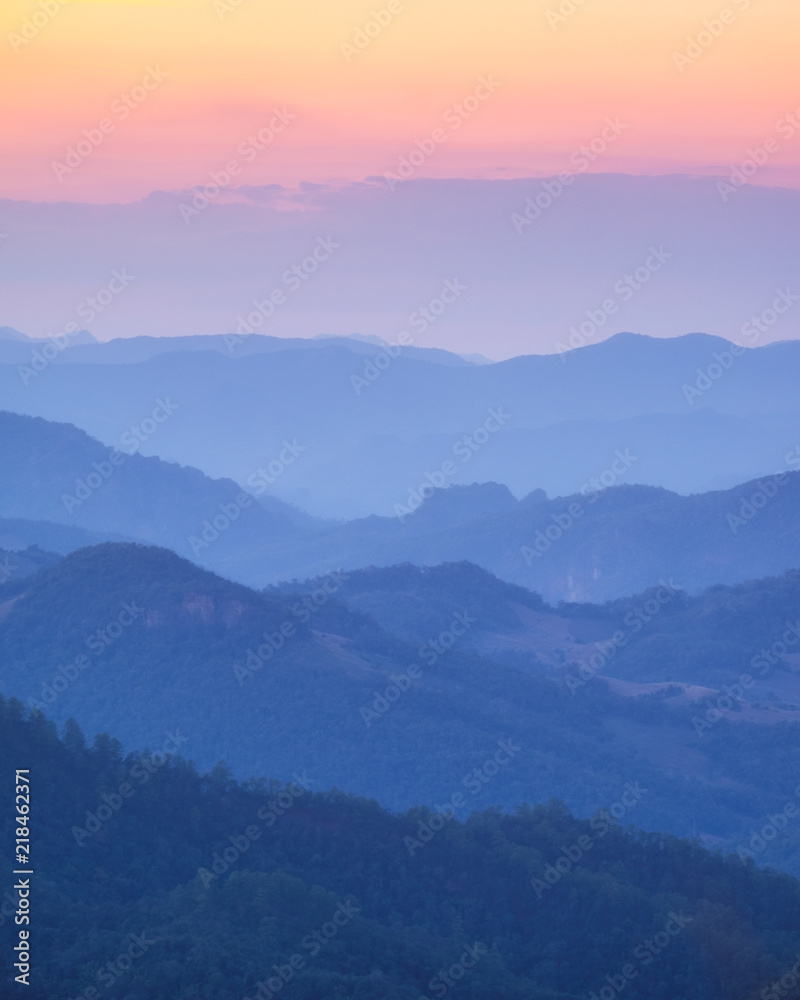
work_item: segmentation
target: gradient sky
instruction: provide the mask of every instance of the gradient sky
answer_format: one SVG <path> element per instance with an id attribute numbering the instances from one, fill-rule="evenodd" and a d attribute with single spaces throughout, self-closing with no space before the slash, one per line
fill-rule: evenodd
<path id="1" fill-rule="evenodd" d="M 0 196 L 36 200 L 131 201 L 156 190 L 184 190 L 203 183 L 231 158 L 241 162 L 242 184 L 345 183 L 396 169 L 399 160 L 442 123 L 447 109 L 471 95 L 481 77 L 491 75 L 502 85 L 456 130 L 446 127 L 447 138 L 414 176 L 500 178 L 549 175 L 567 167 L 573 151 L 599 134 L 607 118 L 620 119 L 628 129 L 591 167 L 598 172 L 726 174 L 772 136 L 780 118 L 800 108 L 800 73 L 795 49 L 800 32 L 800 4 L 793 0 L 729 0 L 734 19 L 699 57 L 679 68 L 674 57 L 724 8 L 723 0 L 469 0 L 405 0 L 386 28 L 348 60 L 342 49 L 388 0 L 240 0 L 179 0 L 70 0 L 23 45 L 16 39 L 26 19 L 54 0 L 4 0 L 0 10 L 3 131 L 0 140 Z M 753 182 L 799 187 L 800 128 L 794 136 L 782 138 Z M 115 127 L 78 167 L 58 180 L 52 165 L 105 117 Z M 249 163 L 236 150 L 247 136 L 268 123 L 276 107 L 297 117 Z M 139 85 L 151 66 L 169 75 L 124 121 L 113 103 Z M 547 12 L 575 10 L 557 23 Z"/>

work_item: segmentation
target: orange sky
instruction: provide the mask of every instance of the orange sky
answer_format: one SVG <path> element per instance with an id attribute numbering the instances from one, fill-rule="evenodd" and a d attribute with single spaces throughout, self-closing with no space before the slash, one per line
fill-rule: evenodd
<path id="1" fill-rule="evenodd" d="M 795 49 L 800 34 L 800 3 L 791 0 L 607 0 L 390 0 L 374 0 L 100 0 L 2 0 L 0 195 L 15 198 L 105 201 L 137 199 L 153 190 L 185 189 L 208 182 L 209 172 L 235 162 L 239 184 L 349 181 L 394 170 L 420 143 L 434 151 L 417 167 L 415 177 L 516 177 L 554 173 L 566 168 L 574 151 L 600 134 L 607 118 L 618 119 L 628 127 L 592 164 L 593 171 L 727 173 L 770 139 L 775 143 L 754 182 L 800 186 L 800 71 Z M 273 119 L 275 108 L 295 116 L 265 148 L 244 154 L 241 145 Z M 481 78 L 495 80 L 495 90 L 459 115 L 454 106 L 470 100 Z M 429 137 L 438 127 L 446 137 L 431 147 Z M 797 127 L 777 123 L 797 111 Z M 375 23 L 372 11 L 384 11 L 385 27 Z M 355 35 L 371 21 L 373 37 Z M 80 143 L 88 155 L 65 156 Z"/>

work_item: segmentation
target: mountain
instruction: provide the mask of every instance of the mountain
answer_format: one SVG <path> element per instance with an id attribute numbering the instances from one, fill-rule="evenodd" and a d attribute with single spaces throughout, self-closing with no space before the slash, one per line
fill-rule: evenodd
<path id="1" fill-rule="evenodd" d="M 800 570 L 731 587 L 717 585 L 693 597 L 666 581 L 648 591 L 601 605 L 562 602 L 556 607 L 548 606 L 537 593 L 501 580 L 469 562 L 422 568 L 409 564 L 348 572 L 337 595 L 351 608 L 368 615 L 392 635 L 419 643 L 448 629 L 454 607 L 480 608 L 480 616 L 459 641 L 459 646 L 525 672 L 554 679 L 574 691 L 584 687 L 587 674 L 609 683 L 613 691 L 631 698 L 658 696 L 667 704 L 702 704 L 701 714 L 735 688 L 734 702 L 716 714 L 733 722 L 749 721 L 770 722 L 800 720 Z M 266 590 L 271 594 L 312 594 L 324 581 L 315 578 L 302 584 L 286 584 Z"/>
<path id="2" fill-rule="evenodd" d="M 480 649 L 488 637 L 505 631 L 520 632 L 526 620 L 552 613 L 540 596 L 522 587 L 506 583 L 474 564 L 464 562 L 423 568 L 408 564 L 348 571 L 337 594 L 350 607 L 370 616 L 392 635 L 419 643 L 445 630 L 453 619 L 453 608 L 465 607 L 480 608 L 480 618 L 462 638 L 461 648 Z M 267 588 L 267 594 L 311 594 L 324 582 L 318 578 L 299 584 L 295 582 Z"/>
<path id="3" fill-rule="evenodd" d="M 800 732 L 795 713 L 772 711 L 771 719 L 738 719 L 734 710 L 700 733 L 691 720 L 718 696 L 713 689 L 637 697 L 608 689 L 604 657 L 596 664 L 611 623 L 566 615 L 470 566 L 424 571 L 403 567 L 384 573 L 353 574 L 352 605 L 344 598 L 352 584 L 346 573 L 265 595 L 219 578 L 160 548 L 108 543 L 72 553 L 35 576 L 0 587 L 0 689 L 63 724 L 71 717 L 90 732 L 112 728 L 128 748 L 156 745 L 177 728 L 188 738 L 185 750 L 204 769 L 223 758 L 239 777 L 268 774 L 286 782 L 300 769 L 324 786 L 371 797 L 394 810 L 449 801 L 455 790 L 469 788 L 458 816 L 495 804 L 509 807 L 558 797 L 582 817 L 613 806 L 631 781 L 647 791 L 630 817 L 642 828 L 696 836 L 748 855 L 751 832 L 793 799 Z M 788 828 L 779 840 L 754 856 L 790 871 L 800 871 L 800 829 Z M 489 784 L 469 778 L 508 739 L 521 748 Z M 580 661 L 589 667 L 576 685 L 566 681 Z M 427 614 L 417 629 L 406 624 L 423 603 Z"/>
<path id="4" fill-rule="evenodd" d="M 206 552 L 215 566 L 223 566 L 247 549 L 254 539 L 263 545 L 298 534 L 309 519 L 271 496 L 265 507 L 231 481 L 209 479 L 197 470 L 141 456 L 130 448 L 123 452 L 107 448 L 75 427 L 0 412 L 0 466 L 3 470 L 4 488 L 0 504 L 0 515 L 7 520 L 25 518 L 59 523 L 106 536 L 130 538 L 166 545 L 181 553 L 206 562 Z M 169 417 L 167 406 L 152 419 L 153 426 Z"/>
<path id="5" fill-rule="evenodd" d="M 369 517 L 344 523 L 319 521 L 265 491 L 266 482 L 305 457 L 290 441 L 276 461 L 259 466 L 247 492 L 231 481 L 213 480 L 194 469 L 129 452 L 111 451 L 72 426 L 0 412 L 0 462 L 5 471 L 0 518 L 25 518 L 53 522 L 48 528 L 25 530 L 22 541 L 63 553 L 67 548 L 51 539 L 57 523 L 95 533 L 95 540 L 133 539 L 165 545 L 211 569 L 256 586 L 326 574 L 340 568 L 468 561 L 539 593 L 548 601 L 601 602 L 637 593 L 673 577 L 678 588 L 694 594 L 716 583 L 732 584 L 782 573 L 800 565 L 800 472 L 782 472 L 726 490 L 688 496 L 653 487 L 588 483 L 583 493 L 550 499 L 539 489 L 518 501 L 504 485 L 489 483 L 433 489 L 440 479 L 431 478 L 397 505 L 397 517 Z M 800 464 L 800 446 L 781 455 L 782 468 L 792 470 Z M 172 418 L 157 410 L 165 425 Z"/>
<path id="6" fill-rule="evenodd" d="M 492 437 L 482 449 L 468 443 L 475 425 L 465 433 L 428 433 L 410 440 L 389 434 L 371 436 L 319 463 L 302 463 L 291 470 L 292 487 L 275 484 L 282 497 L 307 506 L 323 516 L 351 518 L 372 513 L 392 515 L 432 479 L 457 486 L 486 481 L 503 483 L 519 498 L 540 487 L 552 496 L 564 496 L 589 488 L 591 483 L 659 485 L 683 494 L 729 488 L 779 467 L 781 457 L 800 442 L 800 417 L 796 412 L 734 416 L 703 408 L 685 415 L 654 413 L 618 420 L 564 420 L 543 428 L 511 427 Z"/>
<path id="7" fill-rule="evenodd" d="M 36 356 L 52 361 L 51 351 L 62 360 L 66 360 L 71 351 L 80 351 L 94 347 L 99 347 L 101 343 L 86 329 L 76 330 L 69 334 L 68 339 L 61 336 L 38 338 L 31 337 L 11 327 L 0 327 L 0 363 L 24 365 L 32 361 L 37 365 Z"/>
<path id="8" fill-rule="evenodd" d="M 619 986 L 631 1000 L 739 1000 L 767 990 L 796 966 L 800 882 L 666 835 L 625 830 L 608 812 L 579 821 L 557 802 L 504 814 L 494 809 L 455 819 L 458 790 L 436 807 L 393 816 L 375 803 L 316 788 L 301 771 L 286 786 L 261 780 L 240 785 L 221 764 L 202 776 L 175 751 L 190 752 L 184 733 L 175 728 L 149 750 L 123 755 L 118 741 L 102 733 L 89 746 L 73 721 L 62 735 L 39 712 L 29 717 L 14 699 L 0 702 L 0 758 L 28 765 L 18 787 L 36 803 L 31 885 L 36 903 L 29 995 L 35 1000 L 105 996 L 143 1000 L 191 1000 L 204 996 L 225 1000 L 294 993 L 312 1000 L 356 996 L 369 1000 L 414 1000 L 421 995 L 445 996 L 456 983 L 475 1000 L 572 1000 L 575 996 L 605 997 Z M 484 763 L 482 774 L 513 765 L 514 745 L 509 742 Z M 16 901 L 27 877 L 10 875 L 5 901 Z M 16 972 L 10 947 L 0 957 L 3 974 L 10 980 Z M 633 782 L 625 793 L 630 813 L 642 791 Z M 0 924 L 12 913 L 4 903 Z"/>
<path id="9" fill-rule="evenodd" d="M 2 326 L 0 329 L 0 341 L 4 342 L 1 346 L 3 350 L 7 346 L 5 342 L 22 342 L 29 343 L 30 339 L 26 335 L 11 327 L 7 326 Z M 0 354 L 0 358 L 4 355 Z"/>
<path id="10" fill-rule="evenodd" d="M 130 541 L 130 539 L 112 532 L 93 532 L 71 526 L 45 521 L 36 521 L 19 518 L 0 518 L 0 546 L 12 552 L 17 552 L 30 547 L 40 547 L 47 551 L 62 555 L 75 550 L 107 541 Z"/>
<path id="11" fill-rule="evenodd" d="M 0 584 L 4 584 L 10 580 L 20 580 L 31 575 L 41 569 L 55 564 L 59 558 L 55 553 L 46 552 L 33 545 L 23 550 L 17 551 L 6 550 L 0 547 Z"/>
<path id="12" fill-rule="evenodd" d="M 717 585 L 692 598 L 668 586 L 655 588 L 647 594 L 613 601 L 603 606 L 562 604 L 559 609 L 578 634 L 587 634 L 580 624 L 584 622 L 596 634 L 601 630 L 607 640 L 615 633 L 624 637 L 604 664 L 602 672 L 615 678 L 644 683 L 673 681 L 719 688 L 738 684 L 734 706 L 739 712 L 746 703 L 764 703 L 797 711 L 800 704 L 800 570 L 794 570 L 778 577 L 752 581 L 732 587 Z"/>
<path id="13" fill-rule="evenodd" d="M 288 350 L 310 350 L 338 347 L 369 358 L 383 353 L 389 345 L 379 338 L 349 337 L 275 337 L 258 334 L 229 334 L 171 337 L 136 336 L 100 342 L 86 331 L 72 334 L 58 352 L 58 363 L 105 364 L 129 364 L 141 362 L 165 353 L 192 351 L 212 351 L 228 358 L 267 354 Z M 6 327 L 0 329 L 0 363 L 22 365 L 35 364 L 34 352 L 42 350 L 48 342 L 47 338 L 35 340 Z M 409 346 L 404 347 L 405 356 L 429 363 L 459 366 L 489 362 L 476 354 L 467 359 L 455 353 L 435 348 Z"/>
<path id="14" fill-rule="evenodd" d="M 426 565 L 465 560 L 484 567 L 503 579 L 538 591 L 549 601 L 601 602 L 648 589 L 667 579 L 674 579 L 676 588 L 695 593 L 718 582 L 730 584 L 781 573 L 800 566 L 800 472 L 784 472 L 726 490 L 684 497 L 662 489 L 639 486 L 619 486 L 600 491 L 550 499 L 538 491 L 518 502 L 498 485 L 452 486 L 403 506 L 396 518 L 367 518 L 321 532 L 311 542 L 302 539 L 278 554 L 272 578 L 321 574 L 334 567 L 387 566 L 404 561 Z M 245 572 L 251 581 L 257 572 L 254 558 Z M 800 451 L 793 450 L 785 456 L 796 467 Z"/>
<path id="15" fill-rule="evenodd" d="M 521 497 L 538 488 L 566 496 L 592 482 L 654 485 L 685 493 L 726 487 L 779 469 L 784 455 L 800 443 L 800 412 L 793 375 L 800 364 L 800 341 L 744 349 L 719 338 L 696 334 L 670 339 L 621 334 L 564 354 L 522 356 L 495 364 L 433 363 L 401 346 L 389 352 L 359 341 L 316 340 L 286 347 L 264 336 L 236 342 L 208 338 L 218 349 L 198 349 L 205 338 L 172 338 L 168 353 L 156 353 L 155 338 L 50 351 L 54 358 L 0 365 L 0 399 L 7 410 L 73 423 L 111 447 L 131 447 L 252 488 L 253 484 L 318 516 L 344 518 L 391 513 L 431 479 L 442 485 L 497 480 Z M 131 363 L 62 363 L 62 357 L 79 350 L 84 358 L 143 358 Z M 169 408 L 169 418 L 153 423 L 159 407 Z M 258 472 L 271 464 L 275 471 L 265 479 Z"/>

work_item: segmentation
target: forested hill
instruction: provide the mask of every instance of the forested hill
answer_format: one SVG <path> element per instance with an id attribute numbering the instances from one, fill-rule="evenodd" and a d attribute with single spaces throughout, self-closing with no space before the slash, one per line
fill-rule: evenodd
<path id="1" fill-rule="evenodd" d="M 409 1000 L 453 994 L 479 1000 L 562 1000 L 608 994 L 609 985 L 622 983 L 627 1000 L 747 1000 L 793 967 L 800 933 L 800 882 L 668 836 L 627 832 L 602 815 L 580 822 L 556 802 L 507 814 L 488 810 L 459 823 L 446 806 L 393 816 L 372 802 L 312 787 L 303 773 L 284 789 L 263 781 L 237 784 L 222 764 L 203 776 L 173 753 L 183 734 L 175 731 L 172 744 L 123 758 L 118 743 L 104 734 L 88 747 L 77 726 L 68 724 L 63 740 L 40 713 L 28 718 L 19 702 L 0 700 L 0 755 L 6 772 L 29 767 L 32 792 L 33 942 L 31 1000 L 235 1000 L 276 995 L 314 1000 Z M 2 906 L 2 976 L 11 980 L 12 908 Z M 13 840 L 9 810 L 5 810 L 3 841 Z"/>
<path id="2" fill-rule="evenodd" d="M 264 595 L 216 576 L 163 549 L 127 544 L 108 544 L 80 550 L 33 575 L 0 585 L 0 690 L 64 724 L 71 716 L 89 733 L 110 729 L 128 750 L 161 742 L 177 727 L 190 738 L 184 749 L 204 770 L 224 758 L 239 779 L 266 773 L 283 781 L 304 768 L 322 786 L 368 796 L 395 810 L 447 800 L 505 739 L 524 748 L 490 782 L 471 786 L 456 816 L 497 804 L 508 809 L 557 796 L 582 818 L 616 801 L 628 782 L 649 789 L 631 817 L 643 829 L 664 830 L 735 850 L 796 795 L 800 735 L 796 714 L 773 700 L 765 707 L 730 705 L 723 718 L 712 711 L 721 691 L 689 691 L 665 681 L 681 679 L 679 660 L 664 667 L 662 690 L 611 691 L 619 656 L 627 669 L 654 658 L 660 633 L 672 642 L 713 644 L 726 615 L 710 618 L 676 595 L 652 622 L 612 656 L 595 643 L 619 628 L 620 609 L 571 608 L 569 619 L 544 606 L 539 598 L 468 564 L 425 570 L 408 567 L 331 576 Z M 800 874 L 800 828 L 794 823 L 756 855 L 759 862 Z M 746 694 L 790 699 L 795 678 L 789 664 L 777 665 Z M 783 594 L 780 612 L 793 601 L 797 586 L 790 579 L 754 585 L 754 594 Z M 692 719 L 709 715 L 717 721 L 698 732 Z M 675 621 L 686 619 L 687 632 L 670 632 L 674 606 Z M 744 634 L 746 601 L 733 607 Z M 717 623 L 707 637 L 700 626 L 707 620 Z M 647 594 L 630 606 L 649 606 Z M 565 679 L 578 670 L 571 689 Z"/>

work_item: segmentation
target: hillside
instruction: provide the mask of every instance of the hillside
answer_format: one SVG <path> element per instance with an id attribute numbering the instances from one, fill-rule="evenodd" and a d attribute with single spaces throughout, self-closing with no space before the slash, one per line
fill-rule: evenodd
<path id="1" fill-rule="evenodd" d="M 264 582 L 315 575 L 337 567 L 390 566 L 404 561 L 426 566 L 465 560 L 485 568 L 505 580 L 539 592 L 549 601 L 603 602 L 645 590 L 671 579 L 676 587 L 693 594 L 717 583 L 732 584 L 783 573 L 800 565 L 800 472 L 790 471 L 721 491 L 684 497 L 662 489 L 640 486 L 616 486 L 598 492 L 548 499 L 540 490 L 517 502 L 504 486 L 485 484 L 436 490 L 413 510 L 407 505 L 398 517 L 362 519 L 320 531 L 310 539 L 297 539 L 273 551 L 272 571 L 261 576 Z M 254 553 L 241 568 L 242 579 L 256 580 L 259 561 Z M 786 453 L 796 466 L 800 451 Z"/>
<path id="2" fill-rule="evenodd" d="M 73 722 L 62 739 L 41 715 L 29 718 L 14 700 L 0 702 L 0 760 L 26 762 L 37 807 L 33 842 L 37 963 L 28 995 L 37 1000 L 82 996 L 93 986 L 112 998 L 236 1000 L 286 986 L 309 1000 L 356 996 L 369 1000 L 415 1000 L 421 994 L 443 996 L 458 978 L 474 1000 L 569 1000 L 621 981 L 632 1000 L 744 1000 L 784 974 L 796 961 L 800 883 L 665 835 L 635 833 L 602 816 L 579 822 L 556 802 L 507 814 L 490 811 L 455 820 L 446 806 L 394 816 L 372 803 L 312 786 L 301 772 L 286 788 L 263 781 L 239 785 L 221 765 L 203 777 L 170 749 L 123 756 L 116 741 L 103 734 L 89 747 Z M 9 976 L 12 951 L 2 949 L 2 972 Z"/>
<path id="3" fill-rule="evenodd" d="M 59 553 L 91 541 L 131 539 L 166 546 L 208 568 L 254 586 L 325 575 L 340 568 L 469 561 L 509 581 L 539 592 L 548 601 L 602 602 L 640 592 L 671 578 L 678 588 L 694 594 L 716 583 L 729 584 L 775 575 L 800 566 L 800 471 L 800 450 L 794 448 L 783 455 L 784 473 L 712 493 L 683 496 L 653 487 L 623 485 L 550 499 L 539 489 L 519 501 L 501 484 L 487 483 L 427 490 L 399 505 L 396 517 L 368 518 L 343 523 L 319 521 L 272 495 L 261 477 L 245 492 L 232 481 L 210 479 L 196 469 L 109 449 L 73 426 L 0 412 L 0 465 L 4 470 L 4 488 L 0 501 L 0 544 L 10 549 L 34 544 Z M 10 538 L 4 541 L 3 524 L 22 517 L 51 524 L 9 526 Z M 94 534 L 56 538 L 58 524 Z M 269 479 L 272 465 L 258 467 Z"/>
<path id="4" fill-rule="evenodd" d="M 229 480 L 212 480 L 197 470 L 139 455 L 135 449 L 109 449 L 75 427 L 0 411 L 0 461 L 4 487 L 0 500 L 0 526 L 15 519 L 37 520 L 56 523 L 106 538 L 127 538 L 168 546 L 181 554 L 220 567 L 239 560 L 255 538 L 263 545 L 300 533 L 297 525 L 307 521 L 300 512 L 270 496 L 269 509 Z M 24 534 L 47 546 L 47 534 L 54 529 L 42 526 L 41 536 L 30 524 Z M 166 409 L 143 426 L 142 434 L 170 418 Z"/>
<path id="5" fill-rule="evenodd" d="M 7 550 L 0 547 L 0 585 L 10 580 L 20 580 L 38 571 L 39 569 L 53 565 L 57 562 L 59 557 L 54 553 L 44 551 L 34 545 L 18 551 Z"/>
<path id="6" fill-rule="evenodd" d="M 735 586 L 716 585 L 694 597 L 669 584 L 600 605 L 562 602 L 556 607 L 547 605 L 537 593 L 505 582 L 473 564 L 462 562 L 422 568 L 409 564 L 349 571 L 338 595 L 347 605 L 372 617 L 391 634 L 418 642 L 448 627 L 454 606 L 480 608 L 480 619 L 461 640 L 463 646 L 529 669 L 552 673 L 556 664 L 568 671 L 570 660 L 582 661 L 609 644 L 615 634 L 621 639 L 603 667 L 601 674 L 641 682 L 665 680 L 707 686 L 731 683 L 748 667 L 765 675 L 773 668 L 769 682 L 778 682 L 776 675 L 792 676 L 800 664 L 800 570 Z M 312 593 L 321 581 L 316 578 L 303 583 L 267 588 L 266 594 Z M 787 646 L 779 656 L 770 652 L 776 642 Z M 763 691 L 751 691 L 745 697 L 763 695 Z"/>
<path id="7" fill-rule="evenodd" d="M 619 800 L 628 782 L 637 781 L 650 792 L 635 808 L 637 825 L 738 847 L 751 829 L 793 797 L 800 744 L 800 726 L 788 720 L 776 726 L 739 725 L 727 718 L 700 734 L 691 722 L 696 705 L 656 698 L 630 698 L 610 691 L 598 673 L 571 690 L 563 678 L 570 653 L 590 662 L 602 633 L 591 636 L 552 610 L 540 612 L 536 596 L 521 594 L 478 570 L 448 571 L 452 580 L 438 608 L 431 607 L 428 636 L 404 635 L 403 617 L 426 591 L 398 585 L 397 612 L 390 631 L 341 597 L 349 581 L 338 573 L 295 592 L 259 594 L 203 571 L 165 550 L 126 545 L 105 545 L 76 552 L 24 583 L 6 584 L 6 611 L 0 622 L 0 688 L 62 723 L 73 716 L 89 733 L 111 728 L 128 748 L 156 745 L 177 728 L 189 738 L 185 750 L 203 769 L 224 758 L 239 778 L 267 773 L 284 781 L 300 768 L 321 784 L 377 799 L 394 810 L 443 801 L 495 752 L 499 740 L 512 740 L 524 750 L 487 785 L 476 783 L 458 815 L 496 803 L 509 807 L 558 797 L 582 817 Z M 759 858 L 800 872 L 800 830 L 791 829 Z M 540 620 L 510 633 L 518 648 L 497 652 L 499 628 L 509 637 L 505 591 Z M 414 574 L 400 567 L 397 578 Z"/>
<path id="8" fill-rule="evenodd" d="M 717 585 L 694 597 L 657 587 L 648 594 L 612 601 L 605 605 L 562 605 L 559 610 L 570 620 L 572 628 L 580 634 L 584 620 L 608 639 L 615 631 L 626 638 L 604 667 L 603 673 L 629 680 L 647 682 L 670 680 L 716 687 L 736 682 L 747 671 L 752 682 L 740 696 L 746 701 L 788 702 L 800 708 L 800 572 L 796 569 L 778 577 L 750 581 L 733 587 Z"/>
<path id="9" fill-rule="evenodd" d="M 0 517 L 0 545 L 9 551 L 16 552 L 33 547 L 61 555 L 75 550 L 109 541 L 122 542 L 132 540 L 112 532 L 94 532 L 71 526 L 48 521 L 38 521 L 21 518 L 8 518 Z"/>

